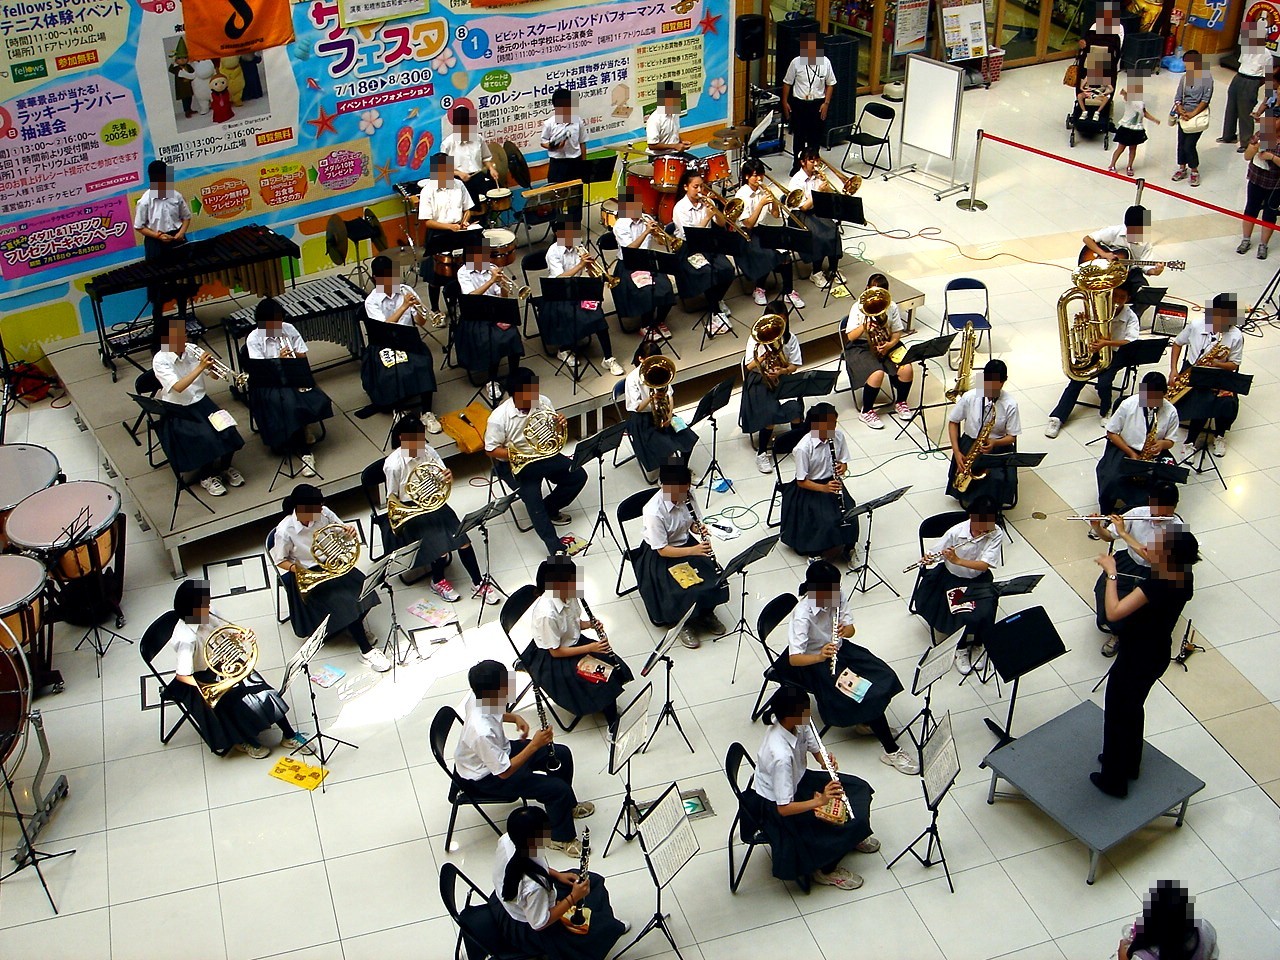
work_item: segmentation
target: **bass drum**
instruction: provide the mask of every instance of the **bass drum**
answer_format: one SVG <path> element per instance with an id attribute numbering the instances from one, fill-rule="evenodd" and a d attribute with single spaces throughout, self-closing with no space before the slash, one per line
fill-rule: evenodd
<path id="1" fill-rule="evenodd" d="M 8 771 L 16 770 L 24 756 L 31 697 L 31 677 L 27 661 L 20 646 L 3 643 L 0 647 L 0 763 Z"/>

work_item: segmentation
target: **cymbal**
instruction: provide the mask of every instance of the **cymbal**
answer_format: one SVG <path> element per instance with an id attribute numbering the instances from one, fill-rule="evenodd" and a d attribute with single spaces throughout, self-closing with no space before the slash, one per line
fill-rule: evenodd
<path id="1" fill-rule="evenodd" d="M 498 181 L 497 186 L 502 187 L 506 187 L 509 173 L 508 169 L 507 156 L 504 147 L 496 141 L 489 141 L 489 145 L 492 161 L 498 173 Z"/>
<path id="2" fill-rule="evenodd" d="M 748 138 L 755 128 L 750 125 L 741 125 L 730 129 L 732 129 L 733 134 L 744 140 Z"/>
<path id="3" fill-rule="evenodd" d="M 335 213 L 329 217 L 326 223 L 326 251 L 332 263 L 339 266 L 345 264 L 349 246 L 349 241 L 345 222 L 339 214 Z"/>
<path id="4" fill-rule="evenodd" d="M 510 176 L 522 187 L 526 189 L 530 188 L 532 183 L 527 163 L 521 151 L 513 141 L 507 140 L 502 144 L 506 155 Z"/>
<path id="5" fill-rule="evenodd" d="M 640 147 L 633 143 L 630 143 L 613 148 L 613 152 L 621 156 L 642 155 L 646 152 L 643 147 Z"/>
<path id="6" fill-rule="evenodd" d="M 726 138 L 736 136 L 737 132 L 736 128 L 731 127 L 727 127 L 716 130 L 713 135 L 716 138 Z"/>
<path id="7" fill-rule="evenodd" d="M 708 146 L 714 149 L 724 151 L 735 150 L 739 149 L 743 146 L 743 142 L 736 136 L 731 138 L 721 139 L 717 138 L 709 141 Z"/>

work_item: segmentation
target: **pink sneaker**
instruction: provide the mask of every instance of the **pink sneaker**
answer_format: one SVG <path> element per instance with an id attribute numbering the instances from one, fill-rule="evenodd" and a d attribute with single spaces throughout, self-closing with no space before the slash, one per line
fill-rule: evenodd
<path id="1" fill-rule="evenodd" d="M 798 309 L 803 309 L 806 305 L 805 303 L 796 292 L 792 291 L 791 293 L 787 294 L 785 298 L 790 304 Z"/>
<path id="2" fill-rule="evenodd" d="M 900 401 L 895 403 L 895 412 L 898 417 L 911 417 L 913 410 L 907 402 Z"/>
<path id="3" fill-rule="evenodd" d="M 1192 170 L 1190 173 L 1189 182 L 1191 187 L 1196 187 L 1200 185 L 1200 176 L 1198 171 Z"/>
<path id="4" fill-rule="evenodd" d="M 483 584 L 475 589 L 472 594 L 473 598 L 478 599 L 484 604 L 495 605 L 501 601 L 497 590 L 488 584 Z"/>
<path id="5" fill-rule="evenodd" d="M 450 603 L 455 602 L 460 599 L 460 596 L 448 579 L 443 578 L 440 580 L 432 583 L 431 589 L 445 601 Z"/>
<path id="6" fill-rule="evenodd" d="M 876 411 L 873 409 L 860 414 L 860 419 L 866 424 L 873 429 L 883 429 L 884 425 Z"/>
<path id="7" fill-rule="evenodd" d="M 1187 170 L 1183 168 L 1178 168 L 1173 174 L 1171 178 L 1172 181 L 1181 181 L 1187 177 Z"/>

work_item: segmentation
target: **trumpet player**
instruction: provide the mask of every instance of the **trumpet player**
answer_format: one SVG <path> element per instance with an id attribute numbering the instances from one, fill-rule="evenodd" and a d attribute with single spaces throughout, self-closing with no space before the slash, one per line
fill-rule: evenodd
<path id="1" fill-rule="evenodd" d="M 536 584 L 538 595 L 531 608 L 530 617 L 533 640 L 522 656 L 532 679 L 551 701 L 577 717 L 600 713 L 612 729 L 618 718 L 617 700 L 622 695 L 624 685 L 633 679 L 632 671 L 611 648 L 602 624 L 598 625 L 585 615 L 581 599 L 583 586 L 579 572 L 573 560 L 566 556 L 555 556 L 543 561 L 537 572 Z M 606 681 L 587 679 L 582 671 L 587 655 L 613 668 Z M 596 630 L 595 640 L 582 636 L 585 630 Z"/>
<path id="2" fill-rule="evenodd" d="M 1146 481 L 1124 475 L 1122 465 L 1126 460 L 1165 459 L 1175 444 L 1179 420 L 1176 408 L 1166 399 L 1167 381 L 1159 371 L 1152 371 L 1143 376 L 1136 394 L 1122 401 L 1107 423 L 1107 446 L 1096 467 L 1100 513 L 1105 516 L 1116 512 L 1120 503 L 1130 506 L 1142 503 L 1146 496 L 1143 487 Z"/>
<path id="3" fill-rule="evenodd" d="M 668 236 L 657 221 L 644 215 L 641 202 L 629 189 L 618 194 L 618 217 L 612 229 L 620 254 L 615 266 L 615 276 L 621 281 L 613 291 L 613 298 L 624 331 L 631 332 L 642 327 L 648 336 L 656 335 L 668 339 L 673 336 L 665 321 L 675 303 L 675 296 L 670 279 L 665 273 L 629 269 L 625 263 L 624 249 L 658 250 L 660 242 L 654 238 L 658 234 Z M 638 327 L 628 326 L 626 318 L 638 318 Z"/>
<path id="4" fill-rule="evenodd" d="M 662 355 L 660 345 L 652 340 L 642 340 L 633 357 L 633 370 L 626 376 L 624 388 L 625 405 L 629 415 L 627 431 L 637 459 L 650 482 L 654 482 L 659 466 L 676 456 L 688 464 L 691 453 L 699 438 L 692 428 L 677 424 L 675 420 L 665 426 L 656 424 L 653 408 L 655 397 L 664 398 L 669 407 L 673 402 L 671 382 L 661 387 L 652 387 L 642 379 L 642 366 L 646 359 Z"/>
<path id="5" fill-rule="evenodd" d="M 380 602 L 375 593 L 361 601 L 360 596 L 365 576 L 356 566 L 338 577 L 316 584 L 304 597 L 297 585 L 297 577 L 305 571 L 317 571 L 321 569 L 312 548 L 316 532 L 329 525 L 342 525 L 348 538 L 359 537 L 355 525 L 345 523 L 325 505 L 321 489 L 309 484 L 299 484 L 283 502 L 284 514 L 268 539 L 270 560 L 279 570 L 287 594 L 292 627 L 297 637 L 307 637 L 329 616 L 328 637 L 347 629 L 357 645 L 366 664 L 378 673 L 391 669 L 391 663 L 375 645 L 376 641 L 365 621 L 366 614 Z"/>
<path id="6" fill-rule="evenodd" d="M 545 344 L 554 349 L 558 346 L 557 357 L 576 371 L 579 359 L 574 351 L 576 344 L 594 335 L 598 338 L 604 358 L 603 365 L 610 374 L 620 377 L 624 372 L 614 355 L 608 326 L 602 304 L 594 301 L 568 302 L 549 299 L 543 296 L 537 314 L 539 328 Z M 570 220 L 557 222 L 555 229 L 556 240 L 546 251 L 547 274 L 549 278 L 591 276 L 589 269 L 598 262 L 582 247 L 581 223 Z M 599 274 L 604 270 L 597 267 Z"/>
<path id="7" fill-rule="evenodd" d="M 1091 346 L 1095 351 L 1108 347 L 1119 348 L 1140 338 L 1139 319 L 1130 306 L 1130 289 L 1127 283 L 1116 288 L 1112 292 L 1114 311 L 1105 337 L 1094 340 Z M 1069 379 L 1057 404 L 1051 413 L 1045 429 L 1045 436 L 1051 439 L 1057 437 L 1062 427 L 1070 417 L 1087 382 Z M 1099 415 L 1104 427 L 1110 421 L 1112 412 L 1112 390 L 1114 378 L 1122 369 L 1114 358 L 1111 364 L 1098 372 L 1096 387 L 1099 403 Z"/>
<path id="8" fill-rule="evenodd" d="M 290 451 L 300 454 L 303 477 L 316 477 L 314 446 L 318 440 L 316 425 L 334 416 L 330 398 L 317 386 L 302 388 L 261 384 L 251 374 L 248 389 L 249 406 L 264 442 L 268 447 L 279 452 Z M 255 326 L 246 339 L 247 356 L 252 360 L 298 360 L 307 363 L 307 344 L 294 326 L 286 322 L 284 311 L 274 298 L 266 297 L 255 306 Z"/>
<path id="9" fill-rule="evenodd" d="M 843 515 L 855 505 L 843 478 L 847 475 L 850 447 L 847 437 L 837 426 L 837 410 L 831 403 L 819 402 L 808 410 L 805 420 L 805 434 L 792 450 L 795 467 L 794 482 L 782 485 L 781 540 L 801 555 L 848 560 L 854 551 L 859 531 L 858 520 L 846 521 Z"/>
<path id="10" fill-rule="evenodd" d="M 554 414 L 563 427 L 563 420 L 547 397 L 539 392 L 539 380 L 532 370 L 519 366 L 509 380 L 510 397 L 495 409 L 488 420 L 485 433 L 485 449 L 495 470 L 507 486 L 518 492 L 527 509 L 534 530 L 543 542 L 548 555 L 565 552 L 565 545 L 555 531 L 555 526 L 567 526 L 572 520 L 565 510 L 581 491 L 588 479 L 585 471 L 562 453 L 532 460 L 514 475 L 509 463 L 513 449 L 526 456 L 534 453 L 526 436 L 526 426 L 534 410 L 546 410 Z M 543 482 L 551 485 L 551 493 L 543 497 Z"/>
<path id="11" fill-rule="evenodd" d="M 1237 372 L 1243 359 L 1244 337 L 1238 327 L 1238 302 L 1235 294 L 1221 293 L 1207 304 L 1203 318 L 1189 322 L 1171 343 L 1170 382 L 1179 373 L 1193 366 L 1201 366 Z M 1235 393 L 1199 388 L 1193 388 L 1176 402 L 1180 416 L 1188 422 L 1185 447 L 1177 458 L 1184 459 L 1190 456 L 1193 449 L 1208 443 L 1211 434 L 1213 456 L 1222 457 L 1226 451 L 1225 435 L 1239 414 L 1239 398 Z M 1209 418 L 1215 423 L 1211 431 L 1206 428 Z"/>
<path id="12" fill-rule="evenodd" d="M 393 410 L 417 404 L 428 431 L 440 434 L 441 427 L 432 409 L 436 380 L 433 355 L 425 342 L 421 342 L 421 350 L 408 351 L 378 350 L 371 345 L 366 349 L 361 372 L 362 383 L 371 402 L 369 406 L 358 412 L 357 416 L 366 417 L 375 412 Z M 366 296 L 365 313 L 371 321 L 411 327 L 425 325 L 426 317 L 422 302 L 412 287 L 397 280 L 394 264 L 388 256 L 378 256 L 371 262 L 375 288 Z"/>
<path id="13" fill-rule="evenodd" d="M 789 330 L 789 311 L 785 300 L 775 300 L 767 306 L 765 315 L 782 317 L 781 331 L 775 343 L 767 347 L 757 342 L 755 326 L 747 339 L 743 360 L 743 388 L 740 401 L 739 424 L 744 434 L 758 433 L 756 461 L 760 473 L 772 473 L 773 465 L 768 451 L 776 423 L 789 422 L 794 429 L 803 423 L 803 402 L 797 398 L 780 401 L 776 398 L 781 376 L 795 373 L 803 363 L 800 340 Z"/>
<path id="14" fill-rule="evenodd" d="M 952 457 L 949 469 L 946 493 L 966 505 L 970 499 L 980 495 L 991 497 L 998 507 L 1015 502 L 1017 489 L 1017 469 L 988 463 L 979 465 L 975 460 L 977 472 L 987 471 L 983 479 L 975 479 L 966 491 L 958 491 L 954 484 L 956 473 L 975 443 L 980 443 L 979 454 L 984 455 L 997 451 L 1014 452 L 1021 429 L 1019 408 L 1016 398 L 1005 389 L 1008 377 L 1007 365 L 999 359 L 988 361 L 983 370 L 982 381 L 958 398 L 948 418 L 948 428 Z"/>
<path id="15" fill-rule="evenodd" d="M 406 577 L 415 580 L 429 570 L 432 591 L 447 602 L 455 602 L 461 597 L 445 574 L 452 554 L 456 552 L 473 585 L 472 596 L 488 604 L 498 604 L 498 592 L 482 580 L 476 556 L 468 534 L 456 535 L 460 522 L 456 512 L 446 503 L 434 511 L 411 518 L 397 531 L 391 531 L 397 548 L 415 542 L 419 545 L 414 567 Z M 392 431 L 392 451 L 382 463 L 387 497 L 394 497 L 404 504 L 415 504 L 409 489 L 409 478 L 420 465 L 429 464 L 441 472 L 446 483 L 452 483 L 452 474 L 438 453 L 428 441 L 425 429 L 420 419 L 410 416 L 398 420 Z"/>
<path id="16" fill-rule="evenodd" d="M 225 692 L 214 707 L 209 707 L 197 684 L 214 682 L 220 678 L 208 668 L 204 658 L 204 643 L 214 628 L 213 619 L 222 620 L 211 609 L 211 592 L 208 582 L 187 579 L 176 588 L 171 609 L 162 614 L 147 630 L 142 641 L 144 656 L 149 662 L 162 651 L 170 650 L 174 658 L 174 675 L 162 693 L 163 699 L 178 703 L 190 714 L 197 729 L 211 750 L 221 753 L 233 749 L 256 759 L 266 759 L 271 751 L 260 743 L 260 734 L 271 726 L 278 726 L 282 735 L 280 745 L 287 750 L 306 749 L 307 738 L 292 727 L 287 718 L 288 703 L 255 671 Z"/>
<path id="17" fill-rule="evenodd" d="M 781 298 L 796 308 L 803 309 L 806 303 L 794 292 L 792 263 L 789 255 L 776 250 L 768 249 L 753 234 L 737 258 L 738 269 L 753 283 L 753 298 L 756 304 L 764 306 L 768 300 L 765 288 L 769 273 L 777 272 L 781 280 Z M 761 223 L 777 221 L 780 215 L 779 202 L 765 186 L 765 167 L 759 159 L 751 158 L 744 162 L 741 169 L 743 183 L 733 195 L 744 204 L 744 211 L 738 222 L 749 231 Z"/>
<path id="18" fill-rule="evenodd" d="M 862 386 L 860 420 L 873 429 L 883 429 L 884 425 L 875 409 L 879 393 L 887 378 L 892 381 L 895 415 L 905 418 L 912 416 L 912 409 L 907 402 L 914 375 L 914 367 L 911 363 L 899 364 L 890 357 L 900 344 L 906 330 L 898 305 L 890 299 L 883 313 L 875 317 L 868 317 L 860 299 L 856 299 L 842 325 L 841 333 L 844 339 L 844 360 L 851 387 L 856 390 L 859 384 Z M 876 273 L 868 276 L 867 289 L 880 288 L 888 300 L 889 281 L 884 274 Z M 873 343 L 870 324 L 878 324 L 883 330 L 882 339 Z"/>
<path id="19" fill-rule="evenodd" d="M 224 496 L 227 486 L 238 487 L 244 484 L 244 477 L 232 464 L 233 455 L 245 445 L 231 415 L 223 410 L 207 395 L 206 373 L 217 365 L 217 357 L 187 342 L 184 318 L 171 315 L 164 319 L 159 348 L 152 359 L 152 369 L 161 387 L 159 399 L 167 411 L 157 426 L 158 439 L 172 467 L 188 483 L 198 481 L 210 496 Z"/>
<path id="20" fill-rule="evenodd" d="M 810 279 L 819 289 L 825 289 L 832 283 L 843 284 L 843 279 L 838 272 L 838 266 L 842 256 L 841 240 L 838 227 L 830 219 L 813 214 L 813 191 L 830 191 L 831 185 L 818 168 L 820 157 L 816 149 L 804 149 L 799 155 L 800 169 L 793 173 L 787 185 L 789 190 L 802 190 L 804 195 L 802 203 L 796 209 L 797 215 L 810 232 L 812 244 L 811 263 L 812 271 Z M 823 272 L 824 264 L 828 270 Z"/>
<path id="21" fill-rule="evenodd" d="M 717 253 L 709 257 L 701 253 L 691 253 L 686 245 L 679 254 L 676 275 L 677 290 L 681 299 L 689 300 L 703 294 L 712 317 L 709 323 L 709 330 L 712 334 L 728 332 L 732 312 L 724 298 L 736 275 L 735 269 L 726 255 Z M 682 241 L 686 239 L 686 227 L 707 228 L 715 222 L 716 209 L 707 198 L 707 189 L 701 173 L 695 168 L 689 168 L 682 176 L 679 182 L 680 199 L 676 202 L 673 212 L 674 232 Z"/>
<path id="22" fill-rule="evenodd" d="M 502 320 L 461 322 L 455 333 L 459 363 L 474 377 L 487 373 L 487 396 L 491 405 L 500 403 L 503 393 L 499 375 L 499 368 L 503 360 L 507 362 L 508 376 L 514 375 L 525 352 L 519 326 Z M 458 282 L 463 295 L 511 298 L 515 282 L 491 262 L 491 250 L 482 237 L 469 238 L 465 253 L 467 263 L 458 270 Z"/>

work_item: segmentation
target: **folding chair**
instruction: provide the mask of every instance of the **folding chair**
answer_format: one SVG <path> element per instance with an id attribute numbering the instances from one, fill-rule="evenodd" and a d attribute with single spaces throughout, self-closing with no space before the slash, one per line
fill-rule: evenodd
<path id="1" fill-rule="evenodd" d="M 127 421 L 122 421 L 122 425 L 133 441 L 139 448 L 143 445 L 137 434 L 145 422 L 146 432 L 146 454 L 148 463 L 153 469 L 167 465 L 167 457 L 157 462 L 153 455 L 160 445 L 154 427 L 156 422 L 147 409 L 143 408 L 131 426 Z M 145 370 L 135 378 L 134 393 L 153 400 L 162 387 L 152 370 Z"/>
<path id="2" fill-rule="evenodd" d="M 611 397 L 613 408 L 620 422 L 626 422 L 630 417 L 623 401 L 625 394 L 626 383 L 625 378 L 619 380 L 614 384 Z M 639 462 L 632 444 L 632 454 L 622 460 L 617 460 L 620 448 L 620 444 L 614 449 L 612 466 L 617 467 L 624 465 L 634 459 L 644 475 L 644 467 Z M 630 442 L 629 430 L 624 433 Z"/>
<path id="3" fill-rule="evenodd" d="M 533 673 L 531 664 L 514 640 L 511 631 L 532 605 L 538 597 L 537 588 L 531 584 L 526 584 L 515 591 L 504 601 L 500 614 L 500 622 L 504 633 L 515 655 L 516 669 L 525 671 L 530 677 L 530 684 L 515 697 L 510 705 L 512 709 L 522 701 L 533 685 L 542 689 Z M 560 716 L 553 701 L 544 694 L 543 701 L 553 720 L 566 733 L 571 732 L 582 719 L 582 715 L 574 715 L 571 721 L 567 723 Z"/>
<path id="4" fill-rule="evenodd" d="M 751 714 L 751 721 L 757 721 L 762 713 L 768 683 L 772 681 L 780 684 L 787 681 L 777 676 L 773 665 L 781 654 L 774 651 L 768 644 L 768 637 L 780 624 L 790 616 L 799 599 L 792 593 L 783 593 L 770 600 L 761 611 L 757 618 L 756 633 L 767 663 L 763 673 L 761 687 Z"/>
<path id="5" fill-rule="evenodd" d="M 290 621 L 292 614 L 288 607 L 288 595 L 283 582 L 283 573 L 272 559 L 271 554 L 275 540 L 275 530 L 274 528 L 265 536 L 264 551 L 267 565 L 274 573 L 275 578 L 274 595 L 277 622 L 283 624 Z M 281 600 L 282 591 L 285 595 L 284 616 L 281 616 L 282 605 Z"/>
<path id="6" fill-rule="evenodd" d="M 385 458 L 380 458 L 367 465 L 361 472 L 360 484 L 370 509 L 370 529 L 379 531 L 382 550 L 377 556 L 373 555 L 372 533 L 370 537 L 370 560 L 376 561 L 394 548 L 395 540 L 386 511 L 381 506 L 382 501 L 381 490 L 384 483 L 384 475 L 383 471 Z"/>
<path id="7" fill-rule="evenodd" d="M 932 515 L 922 520 L 918 528 L 919 557 L 926 554 L 925 541 L 938 539 L 955 525 L 968 518 L 967 511 L 961 510 Z M 909 612 L 924 619 L 915 606 L 915 596 L 924 573 L 924 566 L 919 566 L 917 570 L 908 606 Z M 931 644 L 937 645 L 938 635 L 934 625 L 925 621 L 930 630 Z"/>
<path id="8" fill-rule="evenodd" d="M 210 513 L 215 513 L 212 507 L 203 501 L 195 491 L 191 483 L 184 478 L 173 462 L 167 450 L 164 450 L 167 459 L 163 462 L 168 464 L 175 479 L 175 492 L 171 517 L 170 531 L 174 530 L 181 494 L 185 492 Z M 159 438 L 159 426 L 166 417 L 176 415 L 165 409 L 165 404 L 151 397 L 145 397 L 135 394 L 129 394 L 139 406 L 147 418 L 149 431 L 154 429 Z M 160 443 L 162 450 L 164 445 Z"/>
<path id="9" fill-rule="evenodd" d="M 615 589 L 616 596 L 625 596 L 639 589 L 638 576 L 635 569 L 634 560 L 639 551 L 639 547 L 635 548 L 630 547 L 625 524 L 640 517 L 647 502 L 656 495 L 655 491 L 646 489 L 630 494 L 618 507 L 616 513 L 619 530 L 623 540 L 623 549 Z M 636 585 L 622 590 L 623 571 L 629 563 L 636 579 Z M 656 623 L 650 614 L 651 622 Z"/>
<path id="10" fill-rule="evenodd" d="M 729 830 L 727 849 L 728 853 L 729 881 L 731 893 L 736 893 L 752 854 L 757 846 L 769 847 L 769 842 L 761 827 L 744 803 L 744 794 L 753 785 L 755 765 L 742 744 L 735 741 L 729 746 L 725 761 L 726 776 L 737 801 L 737 809 Z M 740 865 L 735 868 L 735 840 L 745 846 L 745 854 Z M 740 784 L 739 777 L 744 760 L 751 770 L 746 784 Z"/>
<path id="11" fill-rule="evenodd" d="M 961 332 L 968 323 L 972 323 L 977 339 L 975 347 L 980 346 L 985 335 L 987 341 L 988 361 L 992 356 L 990 309 L 989 293 L 986 286 L 979 280 L 961 277 L 948 282 L 944 290 L 944 311 L 939 332 L 945 335 L 948 324 L 953 332 Z M 957 367 L 959 348 L 954 346 L 948 355 L 949 365 L 953 371 Z M 971 309 L 953 310 L 952 303 L 954 294 L 960 294 L 961 306 Z M 980 297 L 981 311 L 972 310 L 973 304 Z"/>
<path id="12" fill-rule="evenodd" d="M 775 507 L 779 505 L 784 485 L 780 467 L 780 463 L 793 452 L 796 445 L 809 433 L 808 426 L 800 426 L 789 430 L 774 440 L 772 453 L 775 481 L 767 515 L 767 527 L 776 528 L 782 523 L 779 509 L 779 519 L 775 522 L 773 518 Z"/>
<path id="13" fill-rule="evenodd" d="M 499 837 L 503 832 L 483 809 L 484 805 L 510 805 L 518 801 L 475 795 L 471 792 L 473 783 L 458 775 L 444 757 L 450 732 L 455 724 L 460 727 L 464 721 L 451 706 L 443 706 L 437 711 L 431 723 L 429 734 L 430 749 L 437 763 L 449 779 L 450 785 L 447 796 L 451 806 L 451 810 L 446 839 L 446 850 L 450 848 L 460 805 L 466 803 L 473 807 Z M 520 806 L 527 805 L 521 799 Z"/>
<path id="14" fill-rule="evenodd" d="M 871 172 L 882 167 L 877 162 L 884 151 L 888 149 L 888 163 L 881 169 L 892 170 L 892 157 L 891 132 L 896 119 L 896 111 L 892 106 L 878 101 L 871 101 L 865 103 L 849 139 L 845 154 L 841 164 L 841 170 L 847 170 L 847 165 L 852 147 L 856 145 L 860 147 L 860 162 L 870 167 Z M 869 164 L 866 159 L 865 152 L 868 147 L 877 147 L 875 155 Z"/>
<path id="15" fill-rule="evenodd" d="M 216 750 L 210 745 L 203 729 L 184 704 L 165 696 L 168 679 L 174 676 L 174 671 L 159 672 L 152 661 L 169 642 L 176 621 L 173 614 L 163 615 L 147 627 L 139 643 L 139 651 L 148 669 L 148 673 L 140 676 L 140 706 L 143 711 L 154 709 L 159 709 L 159 737 L 161 743 L 167 745 L 182 726 L 189 723 L 216 756 L 225 756 L 228 750 Z M 159 693 L 159 702 L 148 704 L 146 686 L 149 677 L 157 682 Z M 166 731 L 166 710 L 169 706 L 181 714 Z"/>
<path id="16" fill-rule="evenodd" d="M 546 249 L 528 253 L 522 256 L 520 265 L 524 285 L 532 288 L 529 279 L 530 272 L 543 272 L 547 270 Z M 535 319 L 537 319 L 541 298 L 536 296 L 530 296 L 525 304 L 522 322 L 522 336 L 526 339 L 530 338 L 529 327 L 528 327 L 530 308 L 532 307 Z"/>
<path id="17" fill-rule="evenodd" d="M 462 960 L 464 941 L 467 948 L 466 955 L 484 957 L 490 960 L 535 960 L 536 955 L 514 950 L 503 940 L 492 903 L 482 890 L 453 863 L 446 861 L 440 868 L 440 894 L 447 911 L 459 929 L 454 955 L 455 960 Z M 466 895 L 461 907 L 458 902 L 458 882 L 466 885 Z"/>
<path id="18" fill-rule="evenodd" d="M 488 489 L 488 496 L 489 502 L 497 498 L 494 492 L 495 483 L 499 484 L 504 492 L 503 494 L 515 492 L 517 488 L 508 483 L 506 479 L 498 472 L 492 459 L 490 465 L 490 475 Z M 513 504 L 511 513 L 517 529 L 521 532 L 530 532 L 533 528 L 531 520 L 527 525 L 521 523 Z"/>

